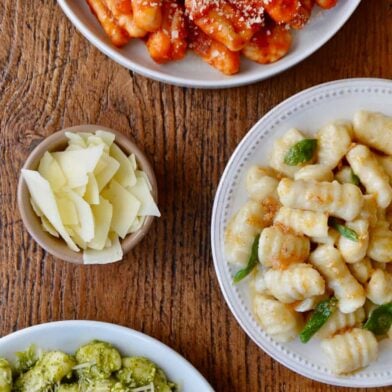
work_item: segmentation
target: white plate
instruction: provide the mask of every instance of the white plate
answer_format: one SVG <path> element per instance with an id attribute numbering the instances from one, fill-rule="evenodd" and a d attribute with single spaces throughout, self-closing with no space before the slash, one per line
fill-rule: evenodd
<path id="1" fill-rule="evenodd" d="M 293 47 L 290 53 L 278 62 L 268 65 L 262 65 L 243 59 L 240 73 L 231 77 L 225 76 L 211 67 L 190 51 L 184 60 L 163 65 L 156 64 L 150 57 L 143 41 L 139 39 L 133 40 L 121 50 L 113 46 L 86 4 L 86 0 L 58 0 L 58 3 L 74 25 L 89 41 L 110 58 L 127 68 L 145 76 L 160 81 L 182 86 L 205 88 L 220 88 L 231 87 L 248 84 L 270 77 L 289 68 L 306 58 L 318 49 L 334 35 L 347 20 L 359 4 L 361 0 L 339 0 L 338 5 L 331 10 L 325 11 L 315 7 L 311 20 L 303 30 L 295 34 Z"/>
<path id="2" fill-rule="evenodd" d="M 166 345 L 146 335 L 128 328 L 112 324 L 93 321 L 61 321 L 38 325 L 18 331 L 0 339 L 0 357 L 4 357 L 11 361 L 15 360 L 15 352 L 22 351 L 32 344 L 45 350 L 58 349 L 68 353 L 74 353 L 78 347 L 95 339 L 106 341 L 113 344 L 124 355 L 144 356 L 155 362 L 158 366 L 162 368 L 170 380 L 177 383 L 180 387 L 180 391 L 189 392 L 213 392 L 212 388 L 198 371 L 186 360 Z"/>
<path id="3" fill-rule="evenodd" d="M 267 164 L 274 140 L 279 137 L 291 127 L 296 127 L 310 135 L 316 132 L 319 127 L 333 120 L 341 118 L 351 120 L 354 112 L 360 109 L 366 109 L 392 115 L 392 81 L 377 79 L 348 79 L 320 85 L 302 92 L 288 99 L 269 112 L 249 131 L 234 152 L 223 174 L 217 191 L 213 209 L 211 234 L 212 238 L 212 250 L 216 272 L 226 301 L 237 320 L 248 335 L 256 344 L 272 357 L 290 369 L 306 377 L 325 383 L 342 386 L 359 387 L 387 386 L 392 385 L 392 340 L 388 339 L 381 341 L 378 361 L 363 370 L 348 376 L 335 376 L 327 368 L 317 339 L 303 345 L 299 340 L 285 344 L 277 343 L 262 331 L 251 312 L 250 297 L 247 287 L 247 281 L 235 286 L 231 282 L 237 269 L 226 264 L 224 253 L 224 231 L 228 220 L 246 201 L 244 176 L 248 168 L 253 164 Z"/>

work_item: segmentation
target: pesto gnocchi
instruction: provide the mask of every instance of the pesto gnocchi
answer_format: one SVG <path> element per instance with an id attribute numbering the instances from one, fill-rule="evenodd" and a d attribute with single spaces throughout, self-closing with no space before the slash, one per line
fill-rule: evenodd
<path id="1" fill-rule="evenodd" d="M 100 341 L 93 341 L 81 347 L 72 355 L 59 351 L 51 351 L 40 353 L 32 346 L 24 352 L 15 354 L 18 358 L 15 364 L 10 364 L 5 358 L 0 358 L 0 392 L 132 392 L 149 392 L 153 391 L 170 392 L 177 390 L 176 384 L 169 381 L 163 371 L 154 363 L 147 358 L 139 357 L 122 357 L 119 351 L 109 343 Z"/>
<path id="2" fill-rule="evenodd" d="M 321 345 L 333 372 L 340 374 L 354 371 L 377 359 L 378 340 L 391 335 L 392 327 L 389 323 L 382 325 L 383 311 L 388 313 L 387 319 L 392 324 L 392 169 L 392 118 L 379 113 L 360 111 L 354 117 L 352 122 L 338 120 L 324 126 L 311 138 L 303 130 L 291 129 L 274 143 L 268 166 L 251 166 L 246 175 L 247 202 L 232 218 L 225 232 L 226 260 L 241 270 L 237 272 L 235 283 L 245 278 L 253 301 L 253 310 L 260 327 L 277 341 L 286 342 L 299 337 L 303 344 L 313 337 L 321 339 Z M 266 208 L 271 199 L 275 200 L 274 208 Z"/>

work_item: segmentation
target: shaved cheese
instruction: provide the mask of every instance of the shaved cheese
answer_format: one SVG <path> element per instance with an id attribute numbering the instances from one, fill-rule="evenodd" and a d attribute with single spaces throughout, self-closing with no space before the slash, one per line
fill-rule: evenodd
<path id="1" fill-rule="evenodd" d="M 87 174 L 93 172 L 103 152 L 103 145 L 72 151 L 53 152 L 53 156 L 59 164 L 66 177 L 70 188 L 76 188 L 87 184 L 88 180 Z"/>
<path id="2" fill-rule="evenodd" d="M 89 247 L 93 249 L 100 250 L 107 246 L 107 241 L 112 219 L 113 212 L 113 208 L 109 201 L 108 201 L 101 196 L 98 205 L 93 205 L 92 208 L 95 224 L 95 230 L 94 237 L 88 244 Z"/>
<path id="3" fill-rule="evenodd" d="M 87 146 L 87 145 L 83 138 L 82 138 L 80 133 L 69 132 L 65 132 L 65 135 L 69 141 L 69 146 L 74 145 L 74 146 L 78 146 L 81 148 L 86 148 Z"/>
<path id="4" fill-rule="evenodd" d="M 79 225 L 75 226 L 72 226 L 77 235 L 85 242 L 88 242 L 92 240 L 94 236 L 94 219 L 90 205 L 80 196 L 75 192 L 74 193 L 72 190 L 67 193 L 67 195 L 74 204 L 78 215 Z"/>
<path id="5" fill-rule="evenodd" d="M 104 152 L 98 162 L 93 172 L 96 177 L 99 174 L 106 168 L 108 159 L 108 154 Z"/>
<path id="6" fill-rule="evenodd" d="M 76 144 L 71 144 L 64 150 L 67 151 L 71 151 L 82 150 L 85 148 L 81 146 Z"/>
<path id="7" fill-rule="evenodd" d="M 160 212 L 152 196 L 147 182 L 144 176 L 138 174 L 136 184 L 128 190 L 141 202 L 141 206 L 138 215 L 143 216 L 155 216 L 160 217 Z"/>
<path id="8" fill-rule="evenodd" d="M 42 216 L 41 219 L 41 223 L 44 230 L 53 236 L 57 238 L 59 238 L 59 235 L 56 230 L 53 226 L 45 216 Z"/>
<path id="9" fill-rule="evenodd" d="M 106 154 L 105 153 L 102 157 L 105 161 L 105 167 L 99 173 L 95 173 L 95 176 L 98 186 L 100 192 L 111 180 L 119 169 L 120 165 L 115 159 Z"/>
<path id="10" fill-rule="evenodd" d="M 152 196 L 152 187 L 149 179 L 144 171 L 139 170 L 135 154 L 126 155 L 115 143 L 115 135 L 109 132 L 97 130 L 95 134 L 67 132 L 68 144 L 64 151 L 50 153 L 46 152 L 42 157 L 37 171 L 23 170 L 22 174 L 29 188 L 32 208 L 41 221 L 43 230 L 54 236 L 63 238 L 72 250 L 84 249 L 83 261 L 87 264 L 102 264 L 120 260 L 123 254 L 119 238 L 123 238 L 142 229 L 147 216 L 160 216 L 159 210 Z"/>
<path id="11" fill-rule="evenodd" d="M 135 220 L 131 226 L 128 231 L 128 235 L 129 234 L 133 233 L 139 230 L 143 225 L 145 221 L 146 217 L 144 216 L 138 216 Z"/>
<path id="12" fill-rule="evenodd" d="M 102 144 L 103 145 L 107 147 L 106 143 L 99 137 L 97 135 L 93 134 L 94 135 L 90 135 L 87 139 L 87 142 L 88 146 L 97 146 Z"/>
<path id="13" fill-rule="evenodd" d="M 95 133 L 95 135 L 102 139 L 102 140 L 109 148 L 112 145 L 115 139 L 115 135 L 111 132 L 109 132 L 101 130 L 97 130 Z"/>
<path id="14" fill-rule="evenodd" d="M 136 158 L 135 154 L 131 154 L 128 158 L 131 163 L 131 165 L 134 171 L 138 170 L 137 169 L 137 165 Z"/>
<path id="15" fill-rule="evenodd" d="M 111 229 L 117 233 L 121 238 L 125 237 L 130 227 L 133 223 L 138 213 L 141 203 L 140 201 L 116 181 L 112 180 L 109 187 L 105 188 L 102 194 L 113 206 L 113 215 L 111 225 Z"/>
<path id="16" fill-rule="evenodd" d="M 68 226 L 65 226 L 66 229 L 69 235 L 72 237 L 75 235 L 75 232 L 72 227 L 67 225 Z"/>
<path id="17" fill-rule="evenodd" d="M 49 183 L 54 192 L 56 192 L 67 184 L 67 180 L 58 163 L 49 152 L 45 152 L 45 153 L 41 159 L 39 164 L 38 171 Z"/>
<path id="18" fill-rule="evenodd" d="M 30 202 L 33 209 L 33 210 L 38 217 L 42 217 L 43 215 L 43 213 L 33 199 L 34 198 L 30 198 Z"/>
<path id="19" fill-rule="evenodd" d="M 93 135 L 93 133 L 89 132 L 80 132 L 79 134 L 85 142 L 87 146 L 87 141 L 89 137 Z"/>
<path id="20" fill-rule="evenodd" d="M 151 382 L 150 384 L 143 386 L 131 389 L 132 392 L 155 392 L 155 390 L 154 383 Z"/>
<path id="21" fill-rule="evenodd" d="M 26 183 L 32 198 L 39 209 L 52 225 L 54 228 L 66 242 L 71 249 L 77 252 L 80 250 L 72 240 L 66 230 L 61 220 L 54 194 L 48 181 L 43 178 L 37 171 L 22 169 L 22 175 Z"/>
<path id="22" fill-rule="evenodd" d="M 90 204 L 94 205 L 99 204 L 99 190 L 97 182 L 93 173 L 88 173 L 88 181 L 86 189 L 84 196 L 84 199 Z"/>
<path id="23" fill-rule="evenodd" d="M 76 192 L 79 196 L 83 197 L 85 195 L 87 187 L 87 184 L 85 185 L 73 188 L 73 191 Z"/>
<path id="24" fill-rule="evenodd" d="M 114 177 L 114 179 L 124 187 L 130 187 L 136 185 L 136 177 L 131 163 L 127 157 L 124 153 L 116 144 L 112 144 L 110 150 L 110 154 L 114 159 L 120 163 L 120 166 Z"/>
<path id="25" fill-rule="evenodd" d="M 73 202 L 70 198 L 62 196 L 56 196 L 56 200 L 60 215 L 62 221 L 65 226 L 70 225 L 77 225 L 79 224 L 79 220 L 77 211 L 75 206 Z"/>
<path id="26" fill-rule="evenodd" d="M 104 152 L 109 153 L 109 146 L 99 137 L 95 135 L 88 136 L 87 143 L 89 147 L 93 146 L 97 146 L 102 145 L 104 149 Z"/>
<path id="27" fill-rule="evenodd" d="M 141 177 L 143 177 L 145 180 L 147 184 L 150 191 L 152 191 L 152 186 L 150 180 L 148 176 L 144 171 L 140 170 L 136 170 L 135 172 L 136 178 Z"/>
<path id="28" fill-rule="evenodd" d="M 111 241 L 112 245 L 109 247 L 102 250 L 86 249 L 83 254 L 83 260 L 84 264 L 103 264 L 115 262 L 121 260 L 123 256 L 123 253 L 119 239 L 117 235 L 111 236 Z"/>
<path id="29" fill-rule="evenodd" d="M 67 229 L 72 238 L 79 247 L 80 248 L 84 250 L 87 248 L 87 244 L 86 243 L 79 235 L 77 231 L 79 231 L 79 230 L 78 226 L 67 226 Z"/>
<path id="30" fill-rule="evenodd" d="M 85 362 L 77 365 L 72 368 L 72 370 L 77 370 L 86 368 L 90 368 L 92 366 L 97 364 L 97 361 L 95 360 L 90 360 L 92 361 Z"/>

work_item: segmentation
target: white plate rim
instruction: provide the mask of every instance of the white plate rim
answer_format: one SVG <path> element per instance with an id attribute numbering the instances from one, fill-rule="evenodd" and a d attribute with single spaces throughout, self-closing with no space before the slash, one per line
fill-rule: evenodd
<path id="1" fill-rule="evenodd" d="M 69 327 L 80 328 L 100 328 L 113 331 L 112 332 L 120 331 L 126 333 L 131 337 L 135 337 L 140 340 L 150 343 L 159 349 L 170 354 L 177 359 L 176 361 L 181 362 L 196 376 L 203 385 L 206 392 L 215 392 L 202 374 L 186 359 L 177 352 L 162 342 L 148 335 L 128 327 L 106 322 L 87 320 L 64 320 L 38 324 L 18 330 L 0 338 L 0 346 L 9 342 L 16 341 L 21 337 L 27 336 L 33 332 L 45 332 L 45 330 L 58 328 L 61 329 Z M 60 346 L 59 349 L 63 349 Z"/>
<path id="2" fill-rule="evenodd" d="M 219 231 L 215 226 L 220 225 L 217 219 L 220 203 L 224 198 L 223 193 L 226 186 L 226 180 L 238 156 L 251 137 L 259 131 L 260 126 L 281 111 L 287 106 L 301 98 L 323 90 L 332 87 L 348 88 L 356 86 L 360 83 L 367 87 L 370 85 L 380 89 L 385 88 L 392 94 L 392 81 L 387 79 L 377 78 L 352 78 L 337 80 L 320 84 L 301 91 L 286 99 L 262 116 L 244 136 L 235 149 L 226 165 L 218 186 L 215 196 L 212 210 L 211 227 L 211 244 L 214 266 L 221 291 L 232 313 L 243 330 L 259 348 L 265 352 L 271 357 L 289 369 L 307 378 L 326 384 L 344 387 L 364 387 L 368 388 L 375 387 L 392 386 L 392 372 L 390 372 L 389 377 L 372 383 L 362 383 L 363 379 L 353 380 L 348 377 L 338 377 L 332 376 L 332 380 L 317 376 L 309 370 L 294 366 L 283 355 L 279 356 L 274 353 L 263 340 L 261 343 L 256 336 L 246 325 L 246 321 L 243 312 L 237 311 L 237 303 L 239 300 L 232 292 L 232 283 L 225 280 L 224 271 L 224 266 L 219 259 L 218 241 Z M 272 343 L 273 339 L 269 338 Z"/>
<path id="3" fill-rule="evenodd" d="M 104 42 L 89 29 L 82 22 L 67 3 L 67 0 L 56 0 L 65 14 L 78 31 L 92 44 L 111 59 L 126 68 L 136 73 L 151 79 L 165 83 L 182 87 L 212 89 L 229 88 L 252 84 L 271 77 L 291 68 L 311 55 L 319 49 L 336 34 L 347 21 L 359 5 L 362 0 L 351 0 L 346 13 L 340 15 L 340 19 L 334 23 L 334 27 L 320 39 L 314 41 L 314 43 L 299 53 L 286 63 L 281 61 L 276 62 L 273 67 L 255 75 L 251 75 L 245 76 L 240 73 L 222 80 L 212 81 L 190 80 L 184 77 L 167 75 L 159 71 L 151 70 L 115 52 L 112 46 Z"/>

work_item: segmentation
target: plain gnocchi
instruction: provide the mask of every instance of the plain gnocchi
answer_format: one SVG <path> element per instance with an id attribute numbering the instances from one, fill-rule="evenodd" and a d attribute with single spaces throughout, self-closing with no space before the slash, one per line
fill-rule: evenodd
<path id="1" fill-rule="evenodd" d="M 285 342 L 292 340 L 299 332 L 302 326 L 303 321 L 301 316 L 288 305 L 282 303 L 270 296 L 262 295 L 259 294 L 255 296 L 253 305 L 256 316 L 264 330 L 278 341 Z"/>
<path id="2" fill-rule="evenodd" d="M 266 287 L 272 295 L 282 303 L 292 303 L 296 301 L 300 301 L 320 295 L 324 294 L 325 290 L 325 281 L 316 269 L 312 268 L 311 264 L 299 263 L 298 264 L 294 264 L 283 270 L 269 269 L 265 274 Z"/>
<path id="3" fill-rule="evenodd" d="M 355 311 L 350 313 L 343 313 L 338 310 L 331 316 L 323 326 L 317 333 L 317 337 L 321 339 L 330 338 L 340 331 L 344 331 L 345 330 L 356 326 L 360 326 L 364 320 L 366 316 L 363 306 Z"/>
<path id="4" fill-rule="evenodd" d="M 262 230 L 258 246 L 258 257 L 261 264 L 267 267 L 284 268 L 293 263 L 299 263 L 307 260 L 310 252 L 310 242 L 308 238 L 283 231 L 279 226 L 271 226 Z"/>
<path id="5" fill-rule="evenodd" d="M 365 290 L 361 284 L 355 279 L 341 255 L 339 250 L 329 245 L 319 245 L 314 252 L 311 253 L 309 260 L 312 265 L 323 275 L 327 282 L 328 286 L 334 293 L 339 302 L 338 303 L 339 310 L 344 313 L 348 313 L 353 312 L 364 305 L 366 298 Z"/>
<path id="6" fill-rule="evenodd" d="M 378 358 L 378 340 L 392 335 L 392 328 L 379 330 L 373 324 L 380 309 L 392 309 L 392 170 L 392 118 L 380 113 L 358 111 L 352 122 L 339 120 L 323 126 L 312 139 L 302 130 L 292 129 L 275 141 L 268 166 L 251 166 L 247 172 L 245 184 L 249 200 L 232 218 L 226 230 L 225 242 L 227 262 L 244 268 L 238 272 L 249 283 L 254 313 L 262 329 L 277 341 L 287 342 L 299 336 L 303 344 L 313 337 L 321 340 L 321 347 L 332 371 L 338 374 L 348 373 L 364 367 Z"/>
<path id="7" fill-rule="evenodd" d="M 321 346 L 328 358 L 332 370 L 338 374 L 348 373 L 366 366 L 377 359 L 378 353 L 378 343 L 374 335 L 370 332 L 363 329 L 355 328 L 351 330 L 335 336 L 331 338 L 322 340 Z"/>

